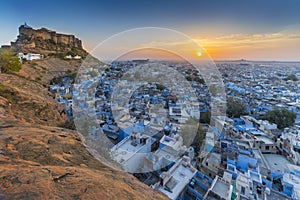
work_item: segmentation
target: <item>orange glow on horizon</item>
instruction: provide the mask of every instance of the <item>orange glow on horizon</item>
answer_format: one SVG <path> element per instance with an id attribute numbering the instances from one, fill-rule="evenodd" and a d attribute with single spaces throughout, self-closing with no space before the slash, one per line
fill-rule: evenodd
<path id="1" fill-rule="evenodd" d="M 215 60 L 226 60 L 239 59 L 266 60 L 292 60 L 299 61 L 300 59 L 299 55 L 300 49 L 300 34 L 271 33 L 269 34 L 238 34 L 220 37 L 212 38 L 199 39 L 195 39 L 201 46 L 205 48 L 210 57 Z"/>
<path id="2" fill-rule="evenodd" d="M 278 32 L 280 33 L 256 34 L 235 34 L 218 37 L 207 37 L 203 38 L 195 37 L 193 39 L 199 46 L 198 50 L 194 42 L 194 45 L 189 41 L 170 41 L 155 43 L 148 43 L 141 45 L 141 49 L 127 55 L 128 59 L 137 59 L 170 60 L 182 60 L 182 57 L 187 56 L 196 60 L 201 60 L 209 57 L 215 60 L 237 60 L 241 59 L 254 60 L 263 60 L 286 61 L 300 61 L 299 53 L 300 51 L 300 33 L 294 33 Z M 183 55 L 176 55 L 176 52 L 179 52 Z M 117 49 L 111 49 L 111 51 L 115 51 Z M 122 58 L 126 58 L 125 54 Z"/>

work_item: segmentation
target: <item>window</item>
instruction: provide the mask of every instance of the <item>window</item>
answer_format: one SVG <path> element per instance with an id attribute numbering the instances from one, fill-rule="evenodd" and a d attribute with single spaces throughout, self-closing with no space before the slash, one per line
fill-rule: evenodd
<path id="1" fill-rule="evenodd" d="M 267 149 L 265 150 L 269 150 L 269 146 L 264 147 Z"/>
<path id="2" fill-rule="evenodd" d="M 241 194 L 243 194 L 244 196 L 245 192 L 245 187 L 241 186 Z"/>
<path id="3" fill-rule="evenodd" d="M 234 171 L 234 167 L 230 166 L 228 166 L 228 170 L 233 171 Z"/>

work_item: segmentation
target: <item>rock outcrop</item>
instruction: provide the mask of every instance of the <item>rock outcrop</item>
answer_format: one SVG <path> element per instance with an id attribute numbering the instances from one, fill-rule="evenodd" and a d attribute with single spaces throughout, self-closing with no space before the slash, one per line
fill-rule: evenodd
<path id="1" fill-rule="evenodd" d="M 50 53 L 67 53 L 76 54 L 84 57 L 88 54 L 83 48 L 81 40 L 72 35 L 58 33 L 54 31 L 49 30 L 45 28 L 38 29 L 34 29 L 26 24 L 19 26 L 19 34 L 15 42 L 11 42 L 11 46 L 12 50 L 16 52 L 31 53 L 41 53 L 45 54 Z"/>

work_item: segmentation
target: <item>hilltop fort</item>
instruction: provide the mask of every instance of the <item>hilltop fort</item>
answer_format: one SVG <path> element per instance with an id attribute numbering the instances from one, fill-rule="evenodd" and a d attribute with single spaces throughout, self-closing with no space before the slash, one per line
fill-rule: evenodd
<path id="1" fill-rule="evenodd" d="M 54 31 L 49 30 L 45 28 L 35 29 L 26 24 L 19 26 L 19 34 L 16 41 L 11 43 L 11 48 L 14 52 L 33 53 L 41 53 L 45 54 L 52 53 L 64 53 L 73 54 L 79 55 L 84 57 L 88 54 L 83 48 L 82 41 L 73 35 L 58 33 Z"/>

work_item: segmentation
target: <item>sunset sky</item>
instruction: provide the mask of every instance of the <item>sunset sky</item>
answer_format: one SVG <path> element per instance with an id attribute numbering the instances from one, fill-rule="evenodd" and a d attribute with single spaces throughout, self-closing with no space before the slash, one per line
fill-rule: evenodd
<path id="1" fill-rule="evenodd" d="M 161 27 L 173 29 L 181 32 L 192 38 L 205 49 L 214 60 L 244 59 L 257 60 L 269 60 L 300 61 L 300 0 L 228 0 L 224 1 L 216 0 L 192 0 L 184 1 L 172 0 L 168 1 L 160 0 L 134 0 L 130 1 L 114 0 L 97 2 L 81 1 L 49 1 L 43 2 L 34 0 L 29 3 L 22 1 L 12 1 L 2 2 L 0 8 L 1 25 L 0 38 L 0 44 L 7 44 L 15 39 L 18 33 L 18 26 L 26 22 L 34 28 L 46 27 L 61 32 L 74 34 L 82 40 L 85 48 L 90 51 L 99 43 L 112 35 L 129 29 L 141 27 Z M 177 45 L 182 41 L 174 41 L 174 48 L 181 48 Z M 108 52 L 119 47 L 112 47 Z"/>

